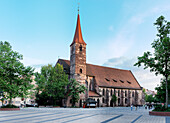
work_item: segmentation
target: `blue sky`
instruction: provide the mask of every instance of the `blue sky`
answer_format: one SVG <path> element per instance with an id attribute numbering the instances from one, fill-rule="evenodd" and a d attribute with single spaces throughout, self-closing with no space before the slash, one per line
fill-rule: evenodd
<path id="1" fill-rule="evenodd" d="M 34 67 L 39 70 L 41 66 L 50 63 L 55 64 L 58 58 L 69 59 L 69 47 L 73 39 L 76 26 L 78 1 L 80 4 L 80 17 L 83 36 L 84 39 L 87 44 L 87 62 L 89 63 L 131 70 L 134 74 L 141 85 L 142 86 L 154 90 L 160 80 L 160 76 L 156 77 L 147 70 L 143 70 L 142 68 L 132 67 L 138 57 L 142 55 L 144 51 L 153 51 L 150 45 L 156 37 L 156 29 L 153 24 L 157 18 L 161 15 L 165 16 L 166 20 L 170 20 L 170 4 L 169 0 L 128 0 L 57 0 L 0 0 L 0 4 L 1 8 L 0 13 L 0 40 L 10 42 L 14 50 L 18 51 L 19 53 L 23 54 L 24 58 L 23 63 Z"/>

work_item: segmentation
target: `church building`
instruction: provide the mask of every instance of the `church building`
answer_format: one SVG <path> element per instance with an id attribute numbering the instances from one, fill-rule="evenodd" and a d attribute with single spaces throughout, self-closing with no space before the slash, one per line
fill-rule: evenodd
<path id="1" fill-rule="evenodd" d="M 114 68 L 95 65 L 86 63 L 86 47 L 87 45 L 83 39 L 80 22 L 80 17 L 79 12 L 77 18 L 77 23 L 74 37 L 72 42 L 70 46 L 70 60 L 60 59 L 56 62 L 58 63 L 62 65 L 63 65 L 64 71 L 69 75 L 69 79 L 73 78 L 81 84 L 83 84 L 87 89 L 88 90 L 84 94 L 80 94 L 80 99 L 78 103 L 76 105 L 80 107 L 82 107 L 83 103 L 87 98 L 91 98 L 95 99 L 96 102 L 97 100 L 97 106 L 103 106 L 101 107 L 110 106 L 130 106 L 131 104 L 136 105 L 142 105 L 143 103 L 142 92 L 142 88 L 131 71 L 130 70 L 126 70 Z M 71 98 L 67 98 L 69 99 L 66 99 L 66 106 L 71 106 Z M 113 93 L 117 98 L 117 100 L 114 104 L 112 101 L 112 97 Z"/>

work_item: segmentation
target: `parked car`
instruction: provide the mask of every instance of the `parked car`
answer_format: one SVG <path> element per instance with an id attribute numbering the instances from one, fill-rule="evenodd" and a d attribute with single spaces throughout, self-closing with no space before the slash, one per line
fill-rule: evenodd
<path id="1" fill-rule="evenodd" d="M 94 99 L 90 98 L 89 98 L 84 102 L 84 106 L 82 107 L 87 108 L 95 108 L 96 107 L 96 103 L 97 103 Z"/>
<path id="2" fill-rule="evenodd" d="M 38 106 L 36 102 L 35 104 L 26 104 L 26 107 L 37 107 Z"/>

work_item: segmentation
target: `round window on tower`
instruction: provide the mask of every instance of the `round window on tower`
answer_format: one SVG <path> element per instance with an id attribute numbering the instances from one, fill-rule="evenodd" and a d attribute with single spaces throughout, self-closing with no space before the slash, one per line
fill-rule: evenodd
<path id="1" fill-rule="evenodd" d="M 82 50 L 82 45 L 80 45 L 80 47 L 79 48 L 81 52 Z"/>
<path id="2" fill-rule="evenodd" d="M 82 69 L 80 69 L 80 73 L 82 73 Z"/>

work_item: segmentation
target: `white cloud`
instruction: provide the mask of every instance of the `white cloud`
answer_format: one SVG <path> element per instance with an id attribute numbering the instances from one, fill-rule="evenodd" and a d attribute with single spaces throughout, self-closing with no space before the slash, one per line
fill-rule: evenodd
<path id="1" fill-rule="evenodd" d="M 113 67 L 121 69 L 131 70 L 135 76 L 141 86 L 148 89 L 153 90 L 154 90 L 156 86 L 157 87 L 158 84 L 160 84 L 160 80 L 162 77 L 161 75 L 157 76 L 153 73 L 150 72 L 149 69 L 144 70 L 143 67 L 139 67 L 139 68 L 135 66 L 133 66 L 135 62 L 136 64 L 137 59 L 135 58 L 128 58 L 124 57 L 120 57 L 118 58 L 114 58 L 110 59 L 105 63 L 103 64 L 106 66 Z"/>
<path id="2" fill-rule="evenodd" d="M 122 30 L 122 32 L 119 32 L 119 34 L 112 38 L 108 39 L 109 40 L 105 42 L 107 42 L 105 46 L 103 46 L 103 50 L 101 50 L 99 51 L 102 56 L 103 56 L 102 58 L 105 62 L 108 59 L 115 57 L 119 57 L 124 56 L 126 52 L 130 49 L 133 44 L 134 40 L 134 36 L 133 35 L 129 35 L 129 32 Z"/>
<path id="3" fill-rule="evenodd" d="M 23 61 L 24 65 L 28 66 L 35 65 L 44 64 L 48 64 L 48 61 L 35 58 L 25 57 L 23 57 L 22 63 Z"/>
<path id="4" fill-rule="evenodd" d="M 145 23 L 143 22 L 147 19 L 145 18 L 156 16 L 157 17 L 161 15 L 161 14 L 165 14 L 165 13 L 170 11 L 170 4 L 168 5 L 162 5 L 156 6 L 152 8 L 147 10 L 147 8 L 144 12 L 143 10 L 142 13 L 138 13 L 137 15 L 132 16 L 130 20 L 128 21 L 131 23 L 139 25 L 143 23 Z"/>
<path id="5" fill-rule="evenodd" d="M 148 40 L 153 39 L 155 35 L 152 32 L 151 35 L 148 35 L 149 31 L 153 30 L 154 33 L 155 29 L 155 28 L 148 27 L 148 23 L 151 24 L 149 23 L 153 24 L 156 18 L 160 16 L 162 14 L 168 13 L 170 9 L 170 4 L 166 4 L 168 5 L 163 5 L 155 6 L 151 8 L 142 9 L 141 11 L 136 14 L 133 15 L 123 22 L 120 29 L 116 31 L 116 35 L 114 30 L 113 32 L 113 36 L 110 37 L 105 40 L 105 45 L 100 48 L 99 53 L 102 57 L 102 62 L 107 60 L 108 59 L 114 58 L 116 57 L 118 58 L 124 56 L 134 56 L 143 52 L 146 50 L 152 50 L 151 46 L 149 47 L 147 46 L 150 45 L 150 41 L 148 44 Z M 114 26 L 110 26 L 108 30 L 112 30 Z M 144 30 L 143 27 L 143 26 L 146 26 Z M 146 37 L 143 36 L 146 35 Z"/>
<path id="6" fill-rule="evenodd" d="M 152 8 L 150 12 L 154 14 L 165 12 L 169 11 L 170 9 L 170 4 L 168 5 L 169 4 L 165 5 L 157 6 L 153 8 Z"/>
<path id="7" fill-rule="evenodd" d="M 23 60 L 21 62 L 26 66 L 30 66 L 34 68 L 35 68 L 35 72 L 40 72 L 41 68 L 41 66 L 47 65 L 50 64 L 55 64 L 53 63 L 49 63 L 49 61 L 40 59 L 33 58 L 27 57 L 23 57 Z"/>
<path id="8" fill-rule="evenodd" d="M 130 20 L 131 23 L 142 24 L 144 21 L 142 16 L 133 16 Z"/>

